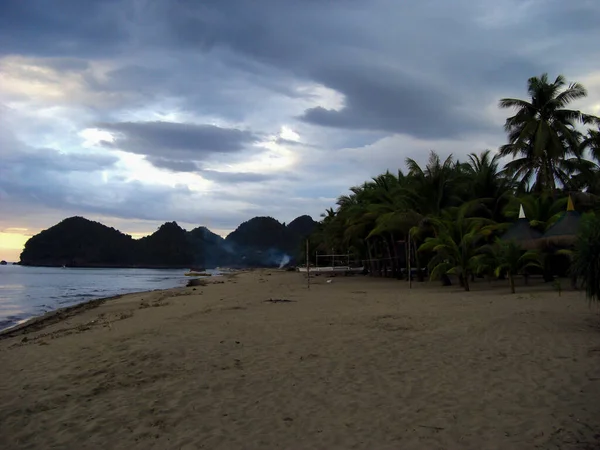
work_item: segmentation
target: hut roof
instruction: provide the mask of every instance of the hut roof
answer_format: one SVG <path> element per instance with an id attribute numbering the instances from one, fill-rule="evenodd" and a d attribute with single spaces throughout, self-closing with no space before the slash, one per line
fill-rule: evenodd
<path id="1" fill-rule="evenodd" d="M 556 237 L 574 237 L 577 235 L 579 228 L 581 216 L 577 211 L 571 210 L 565 212 L 546 232 L 543 237 L 545 238 Z"/>
<path id="2" fill-rule="evenodd" d="M 542 237 L 542 233 L 535 229 L 530 226 L 529 221 L 525 218 L 519 218 L 516 222 L 512 224 L 508 230 L 502 235 L 501 239 L 504 240 L 529 241 L 538 239 Z"/>
<path id="3" fill-rule="evenodd" d="M 530 226 L 529 222 L 526 218 L 522 205 L 520 207 L 519 217 L 516 222 L 512 224 L 506 232 L 502 235 L 501 240 L 507 241 L 514 240 L 521 244 L 523 246 L 528 248 L 536 246 L 536 241 L 542 237 L 542 233 Z"/>
<path id="4" fill-rule="evenodd" d="M 544 243 L 561 246 L 562 245 L 571 245 L 575 242 L 581 221 L 581 214 L 574 210 L 574 206 L 570 196 L 569 197 L 566 212 L 544 233 L 543 238 Z"/>

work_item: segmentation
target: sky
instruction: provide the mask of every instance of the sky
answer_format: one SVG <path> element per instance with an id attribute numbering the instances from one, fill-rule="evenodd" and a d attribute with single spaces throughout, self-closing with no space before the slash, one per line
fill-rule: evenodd
<path id="1" fill-rule="evenodd" d="M 497 108 L 500 97 L 526 98 L 526 79 L 547 72 L 551 78 L 561 74 L 586 86 L 589 96 L 574 106 L 588 113 L 600 115 L 600 1 L 591 0 L 422 0 L 418 2 L 338 0 L 83 0 L 3 0 L 0 4 L 0 259 L 16 261 L 27 238 L 75 214 L 99 221 L 139 238 L 156 230 L 161 223 L 174 220 L 187 229 L 203 225 L 224 236 L 254 215 L 269 215 L 285 223 L 304 213 L 316 218 L 351 187 L 387 170 L 403 169 L 407 156 L 424 163 L 430 150 L 460 158 L 505 144 L 503 124 L 510 112 Z"/>

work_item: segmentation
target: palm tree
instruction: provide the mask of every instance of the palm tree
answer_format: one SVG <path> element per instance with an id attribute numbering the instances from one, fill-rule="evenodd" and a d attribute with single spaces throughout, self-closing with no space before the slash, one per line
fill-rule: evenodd
<path id="1" fill-rule="evenodd" d="M 584 97 L 588 94 L 580 83 L 568 83 L 561 74 L 551 83 L 546 73 L 539 77 L 533 77 L 528 80 L 528 92 L 531 101 L 509 98 L 500 99 L 500 108 L 513 108 L 517 112 L 506 120 L 505 129 L 508 134 L 509 143 L 500 148 L 500 155 L 517 158 L 507 164 L 505 170 L 523 184 L 532 184 L 536 192 L 547 190 L 553 193 L 557 183 L 566 184 L 574 163 L 581 158 L 581 134 L 575 127 L 577 123 L 592 123 L 594 118 L 575 110 L 565 108 L 573 101 Z"/>
<path id="2" fill-rule="evenodd" d="M 483 246 L 479 251 L 480 255 L 476 258 L 478 271 L 482 271 L 491 270 L 496 277 L 506 276 L 509 282 L 511 293 L 515 294 L 515 284 L 514 277 L 528 268 L 534 267 L 541 268 L 539 260 L 539 255 L 535 250 L 524 252 L 521 246 L 513 241 L 506 242 L 496 238 L 495 244 Z"/>
<path id="3" fill-rule="evenodd" d="M 589 129 L 584 139 L 581 144 L 584 149 L 589 149 L 593 158 L 597 161 L 600 161 L 600 126 L 597 130 Z"/>
<path id="4" fill-rule="evenodd" d="M 592 160 L 582 160 L 577 167 L 577 173 L 570 179 L 569 187 L 571 191 L 585 191 L 590 194 L 596 195 L 600 195 L 600 126 L 597 130 L 589 129 L 581 144 L 581 152 L 588 152 Z"/>
<path id="5" fill-rule="evenodd" d="M 501 157 L 499 153 L 494 153 L 489 150 L 485 150 L 478 155 L 474 153 L 468 154 L 468 163 L 464 165 L 465 173 L 465 178 L 469 180 L 467 194 L 469 199 L 483 199 L 484 203 L 490 207 L 487 213 L 492 220 L 499 221 L 503 219 L 502 211 L 511 195 L 514 194 L 514 184 L 511 179 L 505 176 L 501 171 L 499 166 Z"/>
<path id="6" fill-rule="evenodd" d="M 469 278 L 477 270 L 477 262 L 476 257 L 485 237 L 481 232 L 483 227 L 492 224 L 491 220 L 478 217 L 468 217 L 469 212 L 477 206 L 474 201 L 457 208 L 453 208 L 444 212 L 441 219 L 432 219 L 433 226 L 436 230 L 436 236 L 426 238 L 424 243 L 419 248 L 419 252 L 431 252 L 435 253 L 429 264 L 430 274 L 431 279 L 438 279 L 445 275 L 457 275 L 460 283 L 466 291 L 470 291 Z"/>
<path id="7" fill-rule="evenodd" d="M 439 215 L 444 208 L 460 204 L 462 199 L 458 195 L 461 184 L 461 172 L 452 155 L 450 155 L 442 162 L 440 156 L 432 150 L 425 168 L 421 168 L 415 160 L 410 158 L 406 158 L 406 164 L 408 168 L 408 175 L 411 180 L 411 184 L 416 195 L 414 199 L 414 207 L 424 216 L 430 215 L 435 216 Z"/>
<path id="8" fill-rule="evenodd" d="M 545 232 L 547 228 L 553 224 L 565 211 L 567 203 L 567 195 L 558 199 L 554 198 L 547 193 L 541 194 L 528 194 L 510 198 L 503 211 L 504 216 L 512 222 L 517 219 L 520 207 L 522 206 L 531 227 L 541 232 Z"/>

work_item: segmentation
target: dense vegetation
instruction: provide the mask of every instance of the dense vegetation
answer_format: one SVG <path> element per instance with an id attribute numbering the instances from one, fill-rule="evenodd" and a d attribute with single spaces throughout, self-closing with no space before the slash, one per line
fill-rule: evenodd
<path id="1" fill-rule="evenodd" d="M 227 236 L 226 241 L 228 248 L 232 253 L 240 255 L 245 265 L 254 266 L 276 266 L 297 258 L 301 252 L 301 243 L 314 231 L 316 224 L 311 217 L 305 215 L 297 218 L 286 226 L 271 217 L 256 217 L 240 225 L 237 229 Z"/>
<path id="2" fill-rule="evenodd" d="M 568 239 L 539 239 L 534 250 L 524 241 L 506 241 L 501 238 L 516 220 L 522 204 L 533 235 L 545 233 L 564 215 L 568 197 L 572 197 L 577 211 L 594 213 L 600 206 L 600 118 L 567 108 L 570 103 L 587 95 L 585 88 L 577 83 L 568 84 L 561 75 L 551 82 L 546 74 L 528 79 L 528 100 L 502 99 L 498 106 L 514 111 L 505 124 L 509 142 L 497 151 L 483 151 L 479 154 L 470 154 L 464 162 L 452 156 L 442 158 L 433 151 L 424 167 L 411 158 L 406 159 L 406 170 L 388 171 L 350 189 L 349 193 L 338 198 L 336 208 L 328 209 L 310 239 L 313 259 L 316 252 L 352 253 L 357 263 L 363 262 L 372 275 L 406 277 L 407 257 L 422 280 L 427 269 L 432 279 L 441 278 L 448 284 L 452 276 L 468 291 L 475 277 L 505 277 L 514 292 L 514 277 L 519 274 L 543 273 L 547 281 L 562 270 L 559 248 L 572 246 Z M 580 256 L 575 276 L 583 277 L 590 258 L 600 258 L 600 248 L 592 255 Z"/>
<path id="3" fill-rule="evenodd" d="M 301 241 L 313 231 L 316 223 L 309 216 L 301 216 L 287 226 L 272 218 L 258 217 L 246 222 L 224 239 L 204 227 L 199 227 L 187 232 L 175 222 L 164 223 L 154 234 L 138 240 L 102 224 L 79 217 L 71 217 L 29 239 L 21 255 L 21 265 L 89 267 L 198 267 L 213 268 L 217 266 L 247 267 L 252 266 L 278 266 L 286 255 L 288 260 L 297 256 Z"/>

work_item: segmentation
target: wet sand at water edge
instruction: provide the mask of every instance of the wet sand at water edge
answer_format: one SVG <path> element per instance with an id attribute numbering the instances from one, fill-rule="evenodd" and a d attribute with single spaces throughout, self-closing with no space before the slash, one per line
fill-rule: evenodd
<path id="1" fill-rule="evenodd" d="M 550 285 L 517 286 L 518 293 L 510 296 L 507 285 L 477 281 L 469 293 L 428 283 L 414 283 L 412 291 L 404 281 L 360 277 L 314 278 L 309 291 L 302 273 L 259 270 L 242 273 L 207 286 L 129 295 L 76 308 L 0 336 L 0 449 L 379 449 L 600 449 L 600 316 L 577 291 L 557 293 Z"/>

